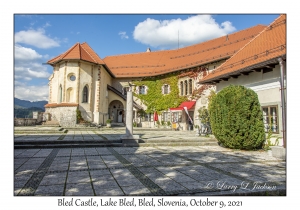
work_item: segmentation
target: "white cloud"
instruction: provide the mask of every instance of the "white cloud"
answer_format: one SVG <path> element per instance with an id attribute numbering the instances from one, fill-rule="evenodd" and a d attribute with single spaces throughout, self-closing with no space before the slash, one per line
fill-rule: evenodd
<path id="1" fill-rule="evenodd" d="M 39 78 L 48 78 L 50 75 L 51 74 L 45 71 L 35 71 L 29 69 L 29 68 L 27 69 L 29 76 Z"/>
<path id="2" fill-rule="evenodd" d="M 43 28 L 50 27 L 52 25 L 50 23 L 46 22 L 46 23 L 43 27 Z"/>
<path id="3" fill-rule="evenodd" d="M 30 48 L 23 47 L 19 45 L 15 45 L 15 59 L 20 60 L 33 60 L 42 58 L 43 56 L 38 54 L 36 51 Z"/>
<path id="4" fill-rule="evenodd" d="M 228 34 L 236 30 L 234 26 L 228 21 L 219 24 L 213 19 L 211 15 L 196 15 L 183 20 L 179 18 L 178 19 L 166 20 L 161 21 L 149 18 L 135 26 L 133 34 L 134 39 L 144 44 L 152 46 L 152 47 L 171 48 L 177 47 L 178 43 L 178 31 L 179 33 L 179 39 L 180 47 L 190 45 L 201 42 Z"/>
<path id="5" fill-rule="evenodd" d="M 122 32 L 119 32 L 120 37 L 121 35 L 121 39 L 128 39 L 129 38 L 127 34 L 126 36 L 126 32 L 120 31 Z"/>
<path id="6" fill-rule="evenodd" d="M 58 41 L 51 38 L 45 35 L 45 30 L 41 28 L 40 29 L 34 30 L 35 29 L 30 29 L 26 31 L 20 31 L 16 33 L 15 34 L 15 43 L 21 43 L 34 46 L 38 48 L 47 49 L 47 48 L 56 47 L 60 46 Z"/>
<path id="7" fill-rule="evenodd" d="M 48 55 L 42 55 L 38 54 L 35 50 L 18 45 L 15 45 L 14 69 L 15 80 L 27 81 L 31 80 L 35 78 L 48 78 L 51 74 L 47 71 L 47 67 L 44 65 L 42 65 L 42 60 L 48 57 Z"/>
<path id="8" fill-rule="evenodd" d="M 48 85 L 38 86 L 27 86 L 23 84 L 19 83 L 15 83 L 15 88 L 14 97 L 25 100 L 33 101 L 46 100 L 48 101 L 49 89 Z"/>

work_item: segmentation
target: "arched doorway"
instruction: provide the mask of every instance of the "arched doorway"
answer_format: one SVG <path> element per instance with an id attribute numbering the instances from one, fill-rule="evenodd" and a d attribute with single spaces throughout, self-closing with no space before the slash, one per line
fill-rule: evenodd
<path id="1" fill-rule="evenodd" d="M 109 118 L 113 121 L 111 122 L 120 123 L 124 122 L 124 107 L 122 102 L 118 100 L 116 100 L 112 101 L 109 105 L 108 111 L 109 115 Z"/>

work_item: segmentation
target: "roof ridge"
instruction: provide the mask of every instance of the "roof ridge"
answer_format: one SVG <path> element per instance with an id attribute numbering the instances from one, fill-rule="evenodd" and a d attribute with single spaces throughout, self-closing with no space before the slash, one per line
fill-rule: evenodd
<path id="1" fill-rule="evenodd" d="M 70 49 L 65 52 L 66 53 L 61 54 L 63 59 L 65 57 L 79 44 L 80 44 L 78 41 L 77 43 L 73 45 Z"/>
<path id="2" fill-rule="evenodd" d="M 227 68 L 227 66 L 231 66 L 227 64 L 229 63 L 230 65 L 230 61 L 233 59 L 235 59 L 235 56 L 239 53 L 249 45 L 253 42 L 260 36 L 265 32 L 281 18 L 284 14 L 282 14 L 278 17 L 267 26 L 252 39 L 248 42 L 234 54 L 227 60 L 213 71 L 212 73 L 215 73 L 223 71 L 224 68 Z M 209 73 L 208 75 L 200 80 L 204 81 L 207 78 L 209 78 L 210 74 Z"/>
<path id="3" fill-rule="evenodd" d="M 261 24 L 257 24 L 257 25 L 247 28 L 241 30 L 228 34 L 208 40 L 194 44 L 177 49 L 172 49 L 157 51 L 153 51 L 149 53 L 155 53 L 162 52 L 164 53 L 168 51 L 178 51 L 185 49 L 189 47 L 193 47 L 199 45 L 200 45 L 207 42 L 212 42 L 218 39 L 220 39 L 226 37 L 228 35 L 232 36 L 233 35 L 237 33 L 239 33 L 256 27 L 261 26 L 268 27 L 265 25 Z M 106 56 L 103 60 L 109 57 L 115 57 L 128 55 L 132 55 L 148 53 L 150 52 L 137 52 L 135 53 L 129 53 L 117 55 L 114 55 Z"/>
<path id="4" fill-rule="evenodd" d="M 62 60 L 65 56 L 71 52 L 71 50 L 73 50 L 78 43 L 79 45 L 79 42 L 76 43 L 70 48 L 65 52 L 60 54 L 60 55 L 57 56 L 47 61 L 47 63 L 53 61 Z"/>
<path id="5" fill-rule="evenodd" d="M 221 71 L 218 69 L 221 69 L 226 66 L 226 64 L 230 62 L 230 61 L 235 58 L 233 57 L 236 55 L 241 51 L 247 46 L 251 43 L 264 32 L 279 19 L 282 15 L 282 14 L 278 16 L 280 17 L 278 17 L 271 23 L 267 26 L 252 39 L 242 47 L 228 59 L 222 64 L 213 71 L 216 72 Z M 203 81 L 205 78 L 204 76 Z M 208 73 L 207 77 L 209 75 Z"/>
<path id="6" fill-rule="evenodd" d="M 129 55 L 143 54 L 150 53 L 151 54 L 160 52 L 171 51 L 170 49 L 168 50 L 164 50 L 156 51 L 146 52 L 142 52 L 128 53 L 116 55 L 112 55 L 106 56 L 104 59 L 103 57 L 103 61 L 105 58 L 111 57 L 115 57 Z"/>
<path id="7" fill-rule="evenodd" d="M 90 53 L 84 48 L 83 44 L 85 44 L 89 46 L 86 42 L 82 42 L 84 43 L 80 44 L 81 48 L 83 48 L 84 51 L 93 59 L 95 63 L 98 63 Z"/>

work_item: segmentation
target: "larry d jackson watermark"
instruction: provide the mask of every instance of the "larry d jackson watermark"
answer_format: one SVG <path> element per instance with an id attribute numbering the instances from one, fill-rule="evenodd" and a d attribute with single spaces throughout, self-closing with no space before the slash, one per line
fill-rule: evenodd
<path id="1" fill-rule="evenodd" d="M 236 184 L 230 184 L 229 182 L 225 181 L 221 181 L 211 182 L 212 181 L 208 182 L 207 183 L 205 187 L 207 189 L 213 189 L 226 190 L 230 190 L 233 192 L 234 192 L 238 189 L 253 191 L 258 190 L 276 190 L 276 185 L 269 184 L 265 182 L 266 183 L 257 182 L 249 183 L 251 182 L 242 181 L 240 185 Z"/>

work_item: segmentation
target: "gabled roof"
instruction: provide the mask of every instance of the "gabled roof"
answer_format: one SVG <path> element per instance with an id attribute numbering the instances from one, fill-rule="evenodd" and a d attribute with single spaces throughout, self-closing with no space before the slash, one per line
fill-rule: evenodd
<path id="1" fill-rule="evenodd" d="M 47 62 L 48 64 L 52 65 L 60 61 L 65 60 L 82 60 L 97 64 L 104 64 L 104 62 L 102 60 L 94 51 L 85 41 L 84 43 L 80 44 L 81 43 L 77 43 L 64 53 L 63 53 L 56 57 L 52 59 Z"/>
<path id="2" fill-rule="evenodd" d="M 249 71 L 249 68 L 257 68 L 265 66 L 266 64 L 279 63 L 275 60 L 278 58 L 286 55 L 286 15 L 280 15 L 279 17 L 248 43 L 225 62 L 211 73 L 202 79 L 199 83 L 208 83 L 224 78 L 229 77 L 232 75 L 237 75 L 243 71 Z"/>
<path id="3" fill-rule="evenodd" d="M 258 25 L 253 27 L 211 40 L 198 44 L 174 50 L 168 50 L 153 52 L 148 52 L 105 57 L 103 60 L 111 71 L 117 78 L 136 77 L 156 76 L 189 68 L 206 64 L 211 62 L 229 58 L 265 28 L 267 26 Z"/>

